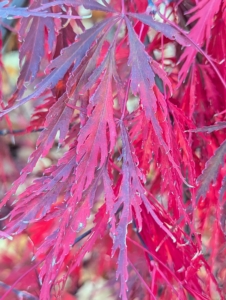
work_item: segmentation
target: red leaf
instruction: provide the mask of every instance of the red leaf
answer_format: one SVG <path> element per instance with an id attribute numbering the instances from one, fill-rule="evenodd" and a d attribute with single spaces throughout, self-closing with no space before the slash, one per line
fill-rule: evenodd
<path id="1" fill-rule="evenodd" d="M 205 197 L 211 183 L 212 182 L 216 182 L 218 174 L 220 168 L 223 164 L 226 151 L 226 142 L 225 140 L 215 152 L 213 156 L 207 161 L 205 168 L 200 176 L 198 177 L 197 182 L 199 184 L 199 188 L 196 195 L 196 202 L 197 200 L 198 202 L 201 197 Z"/>

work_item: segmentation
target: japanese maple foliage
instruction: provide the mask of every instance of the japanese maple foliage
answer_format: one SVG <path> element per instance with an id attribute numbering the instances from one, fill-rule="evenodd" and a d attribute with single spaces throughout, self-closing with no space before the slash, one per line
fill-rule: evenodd
<path id="1" fill-rule="evenodd" d="M 26 250 L 19 260 L 4 253 L 0 255 L 2 274 L 0 278 L 1 299 L 76 299 L 79 292 L 81 276 L 84 262 L 90 254 L 96 278 L 101 277 L 105 278 L 114 298 L 133 299 L 224 299 L 226 292 L 225 229 L 226 215 L 226 170 L 225 166 L 226 140 L 225 130 L 226 92 L 226 2 L 222 0 L 183 0 L 179 1 L 113 0 L 109 2 L 93 0 L 30 0 L 27 7 L 15 7 L 12 1 L 1 1 L 0 6 L 1 27 L 7 18 L 19 18 L 20 22 L 14 23 L 18 43 L 20 72 L 14 92 L 7 98 L 0 89 L 1 103 L 2 134 L 22 133 L 25 142 L 33 132 L 39 132 L 35 148 L 17 177 L 7 177 L 1 169 L 0 174 L 6 192 L 1 201 L 1 238 L 12 240 L 8 246 L 23 237 Z M 15 113 L 29 102 L 34 109 L 29 111 L 30 122 L 18 131 L 14 130 L 10 120 L 11 112 Z M 55 151 L 59 152 L 56 159 L 39 174 L 34 173 L 36 165 Z M 2 141 L 1 159 L 13 164 L 7 151 L 7 139 Z M 100 17 L 88 29 L 84 20 L 101 11 Z M 8 263 L 11 272 L 5 272 Z M 88 10 L 82 14 L 82 8 Z"/>

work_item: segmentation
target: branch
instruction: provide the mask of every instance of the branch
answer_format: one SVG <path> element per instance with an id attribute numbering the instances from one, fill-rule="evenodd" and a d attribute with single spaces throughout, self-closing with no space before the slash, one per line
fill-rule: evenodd
<path id="1" fill-rule="evenodd" d="M 92 231 L 94 227 L 90 229 L 85 232 L 81 235 L 75 239 L 74 244 L 71 246 L 75 246 L 75 244 L 76 244 L 84 238 L 90 234 L 91 234 Z"/>
<path id="2" fill-rule="evenodd" d="M 0 287 L 5 289 L 9 291 L 9 290 L 11 291 L 18 296 L 19 299 L 34 300 L 38 300 L 38 298 L 29 293 L 25 291 L 21 291 L 12 287 L 11 286 L 4 283 L 5 282 L 0 281 Z"/>
<path id="3" fill-rule="evenodd" d="M 4 129 L 0 130 L 0 136 L 5 136 L 9 134 L 16 135 L 25 134 L 27 133 L 40 132 L 44 130 L 44 128 L 40 128 L 29 131 L 25 128 L 25 129 L 12 130 Z"/>

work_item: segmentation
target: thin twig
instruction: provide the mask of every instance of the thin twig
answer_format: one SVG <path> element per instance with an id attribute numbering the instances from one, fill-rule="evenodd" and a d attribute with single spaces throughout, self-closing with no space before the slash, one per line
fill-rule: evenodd
<path id="1" fill-rule="evenodd" d="M 8 296 L 11 291 L 14 292 L 15 292 L 16 289 L 14 288 L 17 284 L 19 282 L 25 277 L 33 270 L 45 260 L 43 258 L 42 260 L 34 265 L 27 271 L 21 276 L 16 280 L 12 286 L 8 286 L 7 290 L 4 294 L 1 299 L 5 299 L 6 297 L 7 296 Z M 36 298 L 29 298 L 33 300 L 39 299 L 34 296 L 32 296 Z M 27 299 L 29 299 L 28 297 Z"/>
<path id="2" fill-rule="evenodd" d="M 75 246 L 75 244 L 76 244 L 90 234 L 91 234 L 92 231 L 94 227 L 90 229 L 85 232 L 75 239 L 74 244 L 71 246 Z"/>
<path id="3" fill-rule="evenodd" d="M 143 239 L 138 230 L 134 219 L 133 220 L 132 225 L 133 223 L 133 229 L 136 233 L 141 243 L 145 249 L 148 249 L 146 244 Z M 153 258 L 150 253 L 147 253 L 148 256 L 151 262 L 153 259 Z"/>
<path id="4" fill-rule="evenodd" d="M 5 289 L 10 290 L 15 294 L 21 299 L 33 300 L 37 300 L 38 298 L 31 294 L 25 291 L 23 291 L 13 288 L 11 288 L 11 286 L 4 283 L 5 282 L 0 281 L 0 287 Z"/>
<path id="5" fill-rule="evenodd" d="M 44 130 L 44 128 L 32 129 L 34 130 L 28 131 L 25 127 L 25 129 L 12 130 L 4 129 L 0 130 L 0 136 L 13 135 L 19 135 L 29 133 L 40 132 Z"/>
<path id="6" fill-rule="evenodd" d="M 32 133 L 39 132 L 43 131 L 45 128 L 46 127 L 43 127 L 39 128 L 31 130 L 27 129 L 28 128 L 14 130 L 6 129 L 0 129 L 0 136 L 13 135 L 19 135 Z M 69 127 L 69 131 L 74 125 L 74 124 L 70 124 Z"/>

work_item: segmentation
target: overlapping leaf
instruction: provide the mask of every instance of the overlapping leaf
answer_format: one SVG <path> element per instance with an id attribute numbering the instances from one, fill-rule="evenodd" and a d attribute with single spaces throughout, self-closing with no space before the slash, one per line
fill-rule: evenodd
<path id="1" fill-rule="evenodd" d="M 80 186 L 82 190 L 87 188 L 93 180 L 96 168 L 101 168 L 104 164 L 108 156 L 109 151 L 113 150 L 115 144 L 116 134 L 115 123 L 113 117 L 113 112 L 112 69 L 111 65 L 104 71 L 103 78 L 93 96 L 92 96 L 90 105 L 88 108 L 92 113 L 84 127 L 81 130 L 78 138 L 77 153 L 77 158 L 78 166 L 76 172 L 76 181 L 83 180 Z M 105 63 L 109 63 L 110 55 L 106 58 Z M 109 131 L 110 149 L 108 146 L 108 133 Z M 98 143 L 99 140 L 103 140 L 101 144 Z"/>
<path id="2" fill-rule="evenodd" d="M 210 268 L 201 254 L 202 244 L 194 226 L 192 210 L 195 192 L 184 187 L 185 178 L 194 183 L 196 171 L 200 172 L 202 164 L 207 160 L 206 167 L 198 179 L 199 187 L 196 197 L 197 202 L 206 196 L 211 182 L 215 182 L 224 160 L 226 147 L 225 140 L 209 160 L 203 155 L 205 144 L 201 148 L 186 130 L 195 127 L 192 121 L 198 121 L 202 127 L 204 115 L 196 116 L 208 108 L 207 103 L 218 103 L 217 85 L 211 83 L 215 78 L 209 65 L 197 64 L 192 68 L 193 72 L 186 83 L 187 91 L 174 89 L 178 67 L 169 63 L 171 69 L 167 74 L 164 56 L 165 39 L 172 46 L 185 47 L 185 65 L 182 69 L 182 74 L 196 54 L 185 31 L 175 26 L 155 21 L 152 15 L 144 14 L 144 4 L 134 0 L 133 14 L 129 12 L 132 3 L 114 1 L 110 4 L 93 0 L 74 0 L 56 1 L 38 0 L 28 9 L 13 9 L 6 0 L 0 4 L 0 16 L 24 16 L 20 33 L 23 42 L 20 52 L 21 72 L 18 84 L 20 92 L 18 102 L 12 107 L 12 101 L 0 115 L 2 117 L 31 99 L 40 101 L 34 115 L 35 122 L 31 122 L 30 130 L 44 127 L 37 142 L 37 147 L 11 189 L 1 202 L 1 209 L 26 179 L 41 157 L 47 156 L 59 131 L 59 144 L 65 148 L 66 153 L 59 159 L 18 196 L 6 217 L 2 219 L 6 224 L 5 230 L 0 236 L 7 238 L 26 229 L 34 223 L 42 221 L 53 221 L 49 233 L 36 251 L 34 260 L 46 255 L 39 270 L 39 277 L 41 285 L 40 299 L 49 299 L 54 286 L 60 282 L 64 284 L 74 268 L 81 264 L 85 254 L 91 251 L 99 237 L 110 233 L 113 243 L 112 253 L 117 261 L 117 278 L 121 279 L 120 295 L 123 300 L 128 299 L 127 289 L 131 286 L 128 269 L 129 263 L 139 278 L 139 260 L 136 266 L 132 263 L 133 253 L 127 244 L 131 222 L 135 226 L 134 234 L 141 242 L 143 250 L 148 252 L 147 265 L 150 271 L 152 289 L 142 280 L 151 296 L 157 295 L 160 285 L 164 289 L 162 297 L 173 299 L 184 298 L 187 292 L 202 299 L 211 294 L 209 285 L 205 289 L 206 273 L 216 285 Z M 194 29 L 189 36 L 202 46 L 207 45 L 207 39 L 210 35 L 215 13 L 219 10 L 220 1 L 211 1 L 209 9 L 206 1 L 202 0 L 188 12 L 192 15 L 188 24 Z M 88 9 L 102 11 L 105 19 L 86 31 L 80 22 L 79 28 L 83 33 L 76 35 L 75 41 L 72 33 L 65 43 L 63 34 L 69 34 L 78 27 L 72 21 L 69 30 L 56 27 L 53 18 L 67 17 L 50 11 L 67 10 L 72 18 L 78 17 L 76 9 L 81 5 Z M 33 81 L 39 72 L 42 58 L 50 61 L 42 80 L 31 95 L 22 98 L 25 85 Z M 148 52 L 155 48 L 155 41 L 149 42 L 148 26 L 160 33 L 162 57 L 161 64 L 155 60 L 155 54 Z M 81 248 L 71 251 L 76 242 L 78 234 L 94 216 L 95 226 L 83 236 L 89 236 Z M 192 130 L 211 133 L 226 126 L 224 121 L 211 126 Z M 131 114 L 128 108 L 132 101 L 131 94 L 137 98 Z M 225 176 L 220 193 L 222 204 L 225 191 Z M 199 24 L 201 29 L 196 39 L 191 36 Z M 70 251 L 76 253 L 66 267 L 65 262 L 70 255 Z M 200 285 L 199 268 L 205 266 Z M 222 228 L 224 228 L 225 213 L 220 214 Z M 212 119 L 214 108 L 204 114 Z M 141 40 L 152 45 L 147 50 Z M 47 54 L 51 48 L 56 49 L 55 53 Z M 177 17 L 177 11 L 173 9 L 172 14 Z M 196 108 L 195 96 L 199 102 Z M 96 208 L 100 204 L 100 208 L 96 214 Z M 67 267 L 66 275 L 61 276 Z M 201 12 L 205 12 L 206 16 L 201 16 Z M 142 30 L 145 24 L 145 35 Z"/>
<path id="3" fill-rule="evenodd" d="M 21 42 L 23 41 L 22 47 L 20 49 L 20 53 L 19 55 L 20 61 L 23 65 L 21 63 L 21 69 L 20 74 L 17 85 L 19 91 L 18 96 L 20 99 L 23 95 L 24 89 L 25 89 L 24 85 L 29 83 L 35 79 L 40 68 L 40 64 L 41 60 L 44 57 L 45 41 L 46 36 L 45 31 L 46 29 L 48 33 L 48 45 L 49 49 L 53 49 L 56 36 L 55 35 L 55 27 L 53 18 L 29 17 L 21 21 L 21 25 L 19 33 Z M 34 8 L 40 7 L 42 3 L 48 3 L 48 1 L 42 1 L 40 0 L 35 2 L 31 5 L 31 9 Z"/>
<path id="4" fill-rule="evenodd" d="M 141 102 L 144 108 L 145 113 L 148 119 L 151 120 L 153 128 L 157 137 L 159 141 L 160 145 L 162 145 L 167 154 L 169 159 L 173 166 L 177 171 L 181 179 L 184 180 L 182 175 L 170 152 L 171 151 L 170 146 L 165 141 L 162 133 L 162 129 L 155 115 L 157 107 L 157 101 L 156 96 L 153 89 L 155 85 L 155 75 L 151 67 L 151 63 L 150 58 L 144 50 L 142 43 L 138 39 L 130 24 L 129 20 L 126 20 L 127 25 L 130 44 L 130 48 L 129 65 L 131 65 L 131 86 L 132 92 L 136 95 L 139 91 Z M 155 69 L 157 70 L 158 74 L 164 76 L 164 72 L 155 63 Z M 171 86 L 169 86 L 169 87 L 171 91 Z"/>
<path id="5" fill-rule="evenodd" d="M 200 186 L 196 195 L 196 198 L 198 202 L 201 197 L 205 197 L 211 183 L 212 181 L 212 183 L 216 182 L 218 174 L 220 168 L 224 163 L 224 159 L 226 152 L 226 142 L 225 140 L 215 152 L 213 156 L 207 161 L 206 166 L 204 170 L 200 176 L 198 177 L 197 181 Z"/>
<path id="6" fill-rule="evenodd" d="M 126 299 L 127 284 L 128 276 L 127 265 L 128 267 L 128 258 L 126 242 L 128 224 L 132 223 L 133 217 L 137 218 L 138 228 L 140 231 L 142 228 L 141 205 L 143 203 L 155 223 L 175 242 L 175 238 L 168 228 L 163 223 L 158 216 L 153 205 L 152 206 L 146 196 L 146 192 L 143 186 L 143 175 L 137 166 L 137 160 L 132 146 L 128 138 L 128 134 L 124 125 L 125 124 L 121 124 L 122 146 L 122 160 L 123 158 L 122 172 L 123 176 L 117 201 L 114 205 L 112 213 L 112 219 L 119 210 L 120 219 L 116 227 L 114 220 L 112 225 L 113 241 L 113 254 L 119 248 L 117 277 L 121 277 L 121 287 L 120 292 L 122 299 Z"/>
<path id="7" fill-rule="evenodd" d="M 214 16 L 219 10 L 221 4 L 221 0 L 214 1 L 214 0 L 209 1 L 205 0 L 200 1 L 200 2 L 187 12 L 187 14 L 192 14 L 187 23 L 187 25 L 191 24 L 191 23 L 196 21 L 195 27 L 194 25 L 189 33 L 189 36 L 196 45 L 203 46 L 204 41 L 207 41 L 207 45 L 211 34 L 211 29 L 214 23 Z M 197 51 L 193 48 L 189 48 L 184 51 L 179 60 L 184 63 L 183 64 L 179 74 L 180 78 L 180 83 L 185 79 L 187 75 L 187 71 L 190 67 L 196 55 Z"/>
<path id="8" fill-rule="evenodd" d="M 40 12 L 36 9 L 18 8 L 7 6 L 6 5 L 10 2 L 8 1 L 7 0 L 0 3 L 0 17 L 2 18 L 15 17 L 13 18 L 26 17 L 40 17 L 44 18 L 48 17 L 57 18 L 74 19 L 78 19 L 82 18 L 78 16 L 73 16 L 65 14 L 61 14 L 45 12 L 41 12 L 42 8 L 41 6 Z M 57 5 L 58 4 L 64 4 L 64 1 L 58 1 Z M 52 6 L 55 4 L 53 3 L 49 5 Z"/>
<path id="9" fill-rule="evenodd" d="M 95 41 L 99 34 L 103 34 L 102 31 L 107 29 L 109 25 L 110 26 L 114 25 L 110 22 L 116 19 L 111 20 L 107 19 L 81 34 L 77 41 L 70 46 L 62 50 L 62 54 L 52 61 L 47 68 L 47 71 L 51 71 L 38 85 L 35 90 L 32 94 L 18 101 L 13 107 L 6 109 L 1 113 L 0 112 L 0 117 L 22 105 L 28 101 L 41 95 L 47 88 L 51 88 L 55 87 L 58 82 L 62 79 L 72 66 L 74 63 L 73 70 L 74 71 L 77 69 Z"/>

